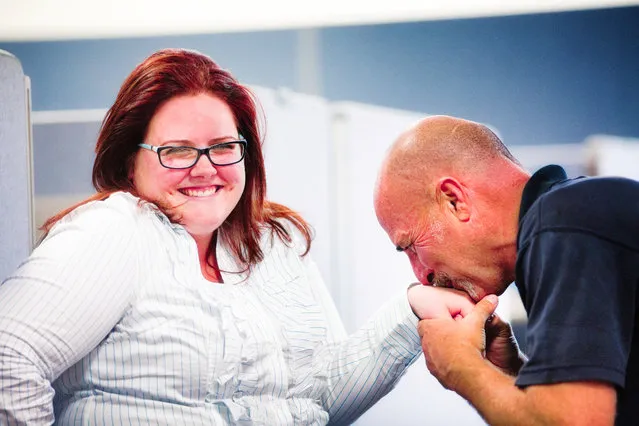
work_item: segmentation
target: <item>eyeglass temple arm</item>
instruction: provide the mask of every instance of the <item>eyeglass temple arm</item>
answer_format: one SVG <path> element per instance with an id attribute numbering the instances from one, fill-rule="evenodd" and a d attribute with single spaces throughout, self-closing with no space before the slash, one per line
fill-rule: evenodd
<path id="1" fill-rule="evenodd" d="M 148 149 L 152 151 L 157 152 L 158 148 L 159 147 L 153 146 L 145 143 L 141 143 L 137 145 L 143 148 Z"/>

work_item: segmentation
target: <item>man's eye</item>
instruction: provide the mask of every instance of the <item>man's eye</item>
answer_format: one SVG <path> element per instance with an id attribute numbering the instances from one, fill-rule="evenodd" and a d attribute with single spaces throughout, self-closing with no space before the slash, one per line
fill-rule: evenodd
<path id="1" fill-rule="evenodd" d="M 397 244 L 396 249 L 398 252 L 415 253 L 415 249 L 413 244 L 411 243 L 403 246 L 402 245 L 398 245 Z"/>

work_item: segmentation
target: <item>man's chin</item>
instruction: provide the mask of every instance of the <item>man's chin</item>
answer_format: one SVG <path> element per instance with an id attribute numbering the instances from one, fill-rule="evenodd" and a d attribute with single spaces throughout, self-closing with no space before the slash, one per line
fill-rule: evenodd
<path id="1" fill-rule="evenodd" d="M 476 302 L 482 299 L 483 295 L 482 296 L 483 291 L 469 281 L 467 280 L 459 280 L 453 282 L 453 287 L 458 290 L 465 292 L 472 299 Z"/>

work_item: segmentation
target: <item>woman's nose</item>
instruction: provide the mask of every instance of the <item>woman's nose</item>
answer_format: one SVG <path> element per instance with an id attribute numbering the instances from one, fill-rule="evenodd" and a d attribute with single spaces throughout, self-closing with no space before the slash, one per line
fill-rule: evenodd
<path id="1" fill-rule="evenodd" d="M 206 155 L 201 155 L 197 162 L 191 169 L 191 174 L 195 176 L 208 175 L 212 175 L 217 173 L 216 165 L 213 165 Z"/>

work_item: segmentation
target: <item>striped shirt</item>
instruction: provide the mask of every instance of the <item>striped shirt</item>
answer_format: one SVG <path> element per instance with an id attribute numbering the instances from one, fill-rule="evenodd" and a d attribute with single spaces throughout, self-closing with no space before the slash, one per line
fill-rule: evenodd
<path id="1" fill-rule="evenodd" d="M 303 242 L 297 233 L 291 246 L 266 233 L 261 242 L 266 257 L 248 274 L 239 274 L 230 253 L 219 243 L 216 252 L 223 279 L 225 284 L 209 283 L 201 274 L 195 242 L 182 226 L 170 222 L 157 208 L 126 193 L 116 193 L 104 201 L 93 202 L 80 207 L 60 221 L 26 261 L 0 287 L 0 425 L 34 424 L 85 425 L 304 425 L 349 424 L 394 387 L 398 379 L 421 352 L 415 317 L 409 306 L 405 291 L 389 302 L 362 329 L 347 337 L 334 304 L 310 256 L 299 256 Z"/>

